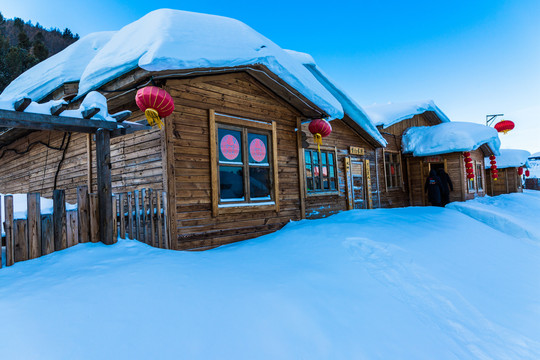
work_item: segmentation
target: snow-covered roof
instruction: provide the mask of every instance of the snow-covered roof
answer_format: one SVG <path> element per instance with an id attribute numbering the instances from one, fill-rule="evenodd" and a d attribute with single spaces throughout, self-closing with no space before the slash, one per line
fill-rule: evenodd
<path id="1" fill-rule="evenodd" d="M 518 149 L 500 149 L 500 155 L 496 159 L 496 165 L 498 169 L 507 168 L 511 168 L 515 167 L 528 166 L 528 159 L 530 155 L 529 151 Z M 489 156 L 485 158 L 486 169 L 491 167 Z"/>
<path id="2" fill-rule="evenodd" d="M 344 112 L 382 146 L 386 146 L 387 142 L 369 118 L 364 110 L 347 94 L 334 83 L 318 66 L 311 55 L 304 53 L 291 50 L 284 50 L 290 55 L 303 64 L 322 85 L 338 100 L 343 108 Z"/>
<path id="3" fill-rule="evenodd" d="M 534 159 L 540 159 L 540 152 L 537 152 L 529 156 L 529 158 Z"/>
<path id="4" fill-rule="evenodd" d="M 95 55 L 111 38 L 114 32 L 98 32 L 86 36 L 77 41 L 62 51 L 39 63 L 19 76 L 5 88 L 0 97 L 1 100 L 8 101 L 25 96 L 30 98 L 35 101 L 39 101 L 64 84 L 70 82 L 75 82 L 79 81 L 86 67 L 90 61 Z"/>
<path id="5" fill-rule="evenodd" d="M 70 73 L 69 81 L 80 79 L 78 96 L 81 96 L 130 71 L 139 68 L 149 71 L 182 70 L 191 69 L 225 69 L 253 65 L 263 65 L 285 82 L 329 115 L 336 118 L 343 118 L 343 110 L 340 104 L 313 76 L 305 67 L 277 45 L 245 24 L 237 20 L 225 17 L 168 9 L 160 9 L 151 12 L 134 22 L 127 25 L 118 31 L 107 35 L 95 36 L 106 42 L 98 47 L 83 45 L 68 48 L 41 67 L 39 71 L 46 73 L 59 65 L 82 67 Z M 40 80 L 37 69 L 31 73 L 22 75 L 15 80 L 9 93 L 11 97 L 20 95 L 15 89 L 29 93 L 34 91 L 42 94 L 51 91 L 55 88 Z M 84 61 L 72 61 L 79 56 L 83 57 Z"/>
<path id="6" fill-rule="evenodd" d="M 439 108 L 432 100 L 426 100 L 423 101 L 382 104 L 377 104 L 364 107 L 366 113 L 372 121 L 374 125 L 386 128 L 407 119 L 409 119 L 416 115 L 421 114 L 427 111 L 434 111 L 436 114 L 443 123 L 451 121 Z"/>
<path id="7" fill-rule="evenodd" d="M 79 118 L 83 118 L 83 111 L 98 107 L 100 110 L 97 114 L 93 115 L 91 119 L 98 120 L 103 120 L 115 122 L 117 121 L 108 112 L 108 107 L 106 98 L 101 94 L 95 91 L 93 91 L 88 93 L 81 103 L 78 109 L 68 110 L 61 112 L 61 116 L 66 117 Z M 33 113 L 51 115 L 51 108 L 63 104 L 68 104 L 63 100 L 52 100 L 45 103 L 39 103 L 32 101 L 24 110 L 25 113 Z M 0 109 L 14 111 L 15 109 L 15 102 L 21 99 L 21 97 L 10 100 L 0 100 Z"/>
<path id="8" fill-rule="evenodd" d="M 411 153 L 415 156 L 428 156 L 456 152 L 471 151 L 477 149 L 484 144 L 488 145 L 495 155 L 499 156 L 500 141 L 497 131 L 493 128 L 480 124 L 465 122 L 449 122 L 432 126 L 412 127 L 406 130 L 402 138 L 402 149 L 404 153 Z"/>

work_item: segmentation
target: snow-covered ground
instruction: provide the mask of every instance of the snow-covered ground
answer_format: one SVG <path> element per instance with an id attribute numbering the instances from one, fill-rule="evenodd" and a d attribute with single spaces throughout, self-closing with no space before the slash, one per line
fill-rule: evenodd
<path id="1" fill-rule="evenodd" d="M 4 359 L 540 359 L 540 231 L 537 224 L 540 211 L 540 192 L 527 191 L 522 194 L 513 194 L 453 204 L 446 208 L 422 207 L 348 211 L 320 220 L 293 222 L 274 234 L 204 252 L 178 252 L 152 248 L 136 241 L 121 240 L 115 245 L 85 244 L 0 270 L 0 355 Z"/>

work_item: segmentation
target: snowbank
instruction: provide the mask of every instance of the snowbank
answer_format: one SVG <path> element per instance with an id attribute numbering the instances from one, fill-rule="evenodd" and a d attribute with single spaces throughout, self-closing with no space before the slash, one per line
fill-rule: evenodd
<path id="1" fill-rule="evenodd" d="M 484 208 L 503 220 L 509 214 L 521 214 L 517 227 L 499 226 L 498 221 L 476 220 L 450 208 L 421 207 L 348 211 L 322 220 L 294 222 L 274 234 L 204 252 L 179 252 L 156 249 L 134 241 L 122 241 L 112 246 L 87 243 L 0 270 L 0 308 L 4 309 L 0 329 L 2 356 L 8 359 L 414 359 L 540 359 L 539 303 L 540 261 L 539 231 L 515 230 L 522 226 L 529 230 L 536 224 L 540 206 L 540 191 L 482 199 Z M 95 336 L 107 329 L 108 336 Z"/>
<path id="2" fill-rule="evenodd" d="M 415 115 L 421 114 L 427 111 L 434 111 L 442 122 L 450 122 L 450 120 L 435 104 L 432 100 L 427 100 L 425 101 L 409 102 L 382 104 L 377 104 L 364 107 L 365 111 L 373 122 L 374 125 L 386 128 L 399 122 L 413 117 Z"/>
<path id="3" fill-rule="evenodd" d="M 525 150 L 515 149 L 500 149 L 500 155 L 496 159 L 497 165 L 496 163 L 498 169 L 507 168 L 511 168 L 515 167 L 528 166 L 528 159 L 531 153 Z M 489 157 L 485 157 L 485 163 L 486 169 L 490 168 L 491 166 Z"/>
<path id="4" fill-rule="evenodd" d="M 500 141 L 496 130 L 481 124 L 462 122 L 452 122 L 450 123 L 444 123 L 433 126 L 425 127 L 412 127 L 406 130 L 402 138 L 402 149 L 404 153 L 411 153 L 415 156 L 428 156 L 455 152 L 470 151 L 475 150 L 486 143 L 496 155 L 499 155 Z"/>
<path id="5" fill-rule="evenodd" d="M 6 87 L 0 96 L 0 100 L 8 100 L 25 95 L 38 102 L 65 83 L 79 81 L 84 70 L 90 61 L 95 55 L 111 38 L 114 32 L 98 32 L 86 36 L 77 41 L 62 51 L 41 62 L 25 72 L 18 77 Z"/>
<path id="6" fill-rule="evenodd" d="M 378 142 L 382 146 L 386 146 L 387 142 L 370 120 L 363 109 L 347 94 L 334 83 L 317 65 L 312 57 L 308 54 L 290 50 L 284 50 L 305 66 L 312 74 L 341 104 L 346 114 Z"/>

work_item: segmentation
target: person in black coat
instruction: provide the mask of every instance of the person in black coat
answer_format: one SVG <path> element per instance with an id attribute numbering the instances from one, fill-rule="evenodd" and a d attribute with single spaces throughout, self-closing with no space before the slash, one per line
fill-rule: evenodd
<path id="1" fill-rule="evenodd" d="M 429 174 L 426 180 L 425 185 L 425 190 L 427 193 L 429 202 L 434 206 L 442 206 L 442 193 L 443 189 L 442 188 L 441 181 L 437 175 L 436 170 L 432 169 Z"/>
<path id="2" fill-rule="evenodd" d="M 442 206 L 444 206 L 450 202 L 449 199 L 450 192 L 453 191 L 453 185 L 451 180 L 449 174 L 446 173 L 443 168 L 439 168 L 437 172 L 441 182 L 442 188 Z"/>

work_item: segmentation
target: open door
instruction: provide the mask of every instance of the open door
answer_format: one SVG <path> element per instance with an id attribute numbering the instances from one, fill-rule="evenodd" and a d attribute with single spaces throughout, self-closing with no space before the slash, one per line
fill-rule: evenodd
<path id="1" fill-rule="evenodd" d="M 345 158 L 346 178 L 346 183 L 348 202 L 348 209 L 362 209 L 366 208 L 365 203 L 365 188 L 364 184 L 365 180 L 364 173 L 364 161 L 352 160 L 349 158 Z"/>

